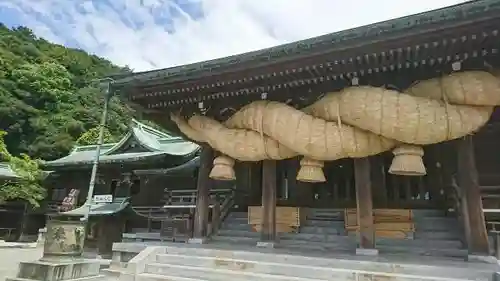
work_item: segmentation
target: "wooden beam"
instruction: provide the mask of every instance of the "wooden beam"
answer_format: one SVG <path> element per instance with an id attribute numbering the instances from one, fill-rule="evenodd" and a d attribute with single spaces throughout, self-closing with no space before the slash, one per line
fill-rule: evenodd
<path id="1" fill-rule="evenodd" d="M 354 161 L 356 197 L 357 209 L 357 220 L 359 227 L 359 249 L 375 249 L 375 240 L 373 218 L 372 195 L 370 177 L 370 162 L 369 158 L 356 158 Z"/>
<path id="2" fill-rule="evenodd" d="M 457 177 L 458 181 L 458 185 L 462 191 L 463 197 L 463 201 L 465 211 L 464 218 L 468 220 L 468 223 L 465 223 L 466 232 L 468 232 L 469 241 L 467 241 L 469 252 L 469 254 L 478 255 L 489 255 L 489 250 L 488 239 L 482 205 L 479 182 L 478 181 L 478 174 L 475 163 L 474 148 L 473 141 L 470 135 L 458 140 L 457 150 L 458 162 L 458 172 Z"/>
<path id="3" fill-rule="evenodd" d="M 211 187 L 212 181 L 209 177 L 210 172 L 212 167 L 212 163 L 214 158 L 214 153 L 212 148 L 207 145 L 203 145 L 200 157 L 200 164 L 197 182 L 197 189 L 196 208 L 194 222 L 194 230 L 193 234 L 194 238 L 203 239 L 206 235 L 208 226 L 209 200 L 209 191 Z"/>
<path id="4" fill-rule="evenodd" d="M 262 170 L 262 214 L 261 237 L 261 242 L 274 242 L 276 238 L 276 203 L 277 199 L 276 180 L 276 161 L 272 160 L 264 160 Z"/>

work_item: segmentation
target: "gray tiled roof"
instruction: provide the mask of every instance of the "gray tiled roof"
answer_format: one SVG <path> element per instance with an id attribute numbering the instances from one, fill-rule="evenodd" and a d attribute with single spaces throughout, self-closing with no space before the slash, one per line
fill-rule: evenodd
<path id="1" fill-rule="evenodd" d="M 12 169 L 7 163 L 0 163 L 0 180 L 13 179 L 21 178 L 12 170 Z"/>
<path id="2" fill-rule="evenodd" d="M 91 205 L 91 209 L 89 215 L 92 216 L 96 216 L 111 215 L 122 211 L 129 205 L 130 201 L 128 197 L 122 198 L 115 198 L 112 203 L 95 203 Z M 84 216 L 88 209 L 87 205 L 83 205 L 73 210 L 66 212 L 60 213 L 68 216 Z"/>
<path id="3" fill-rule="evenodd" d="M 118 142 L 105 144 L 101 145 L 100 158 L 100 163 L 133 162 L 157 157 L 159 158 L 170 155 L 177 156 L 187 156 L 195 153 L 200 147 L 196 144 L 185 140 L 179 137 L 174 137 L 143 124 L 135 120 L 133 120 L 128 133 Z M 93 163 L 95 156 L 97 145 L 88 145 L 86 146 L 76 146 L 69 155 L 56 160 L 43 162 L 42 166 L 47 167 L 58 167 L 70 165 L 87 165 Z M 120 148 L 128 142 L 131 138 L 135 138 L 140 145 L 148 150 L 143 152 L 135 152 L 119 153 Z"/>

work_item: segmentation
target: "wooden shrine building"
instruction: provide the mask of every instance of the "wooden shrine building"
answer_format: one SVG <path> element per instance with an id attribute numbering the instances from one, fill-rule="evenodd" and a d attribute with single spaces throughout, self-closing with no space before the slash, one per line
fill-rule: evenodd
<path id="1" fill-rule="evenodd" d="M 15 237 L 19 236 L 19 230 L 21 226 L 18 221 L 22 221 L 23 216 L 25 209 L 24 203 L 22 203 L 15 201 L 17 202 L 6 202 L 0 205 L 0 239 L 8 240 L 15 239 Z M 12 169 L 8 163 L 0 163 L 0 187 L 7 181 L 17 180 L 19 177 Z M 10 218 L 15 217 L 15 220 Z"/>
<path id="2" fill-rule="evenodd" d="M 163 206 L 169 203 L 169 194 L 178 190 L 196 192 L 196 176 L 199 164 L 199 146 L 178 137 L 174 137 L 132 119 L 128 132 L 119 142 L 104 144 L 101 148 L 98 173 L 94 195 L 113 195 L 113 203 L 97 204 L 92 205 L 90 214 L 92 225 L 89 230 L 89 238 L 104 245 L 97 245 L 101 252 L 110 253 L 111 242 L 121 241 L 122 232 L 136 232 L 145 229 L 152 231 L 159 228 L 158 223 L 151 223 L 155 216 L 160 216 L 164 213 Z M 40 215 L 62 213 L 71 216 L 82 216 L 86 210 L 83 206 L 86 200 L 92 166 L 94 160 L 96 148 L 95 144 L 85 146 L 77 146 L 66 156 L 56 160 L 43 162 L 42 168 L 51 172 L 45 182 L 48 189 L 48 196 L 41 208 Z M 104 237 L 106 241 L 98 242 L 99 237 Z"/>
<path id="3" fill-rule="evenodd" d="M 235 180 L 236 190 L 251 195 L 244 200 L 249 214 L 241 216 L 252 229 L 244 233 L 239 229 L 221 229 L 212 239 L 263 245 L 282 245 L 334 250 L 351 245 L 361 254 L 406 250 L 464 257 L 489 256 L 490 250 L 482 206 L 497 208 L 498 200 L 481 194 L 497 190 L 500 185 L 500 148 L 496 143 L 500 137 L 499 112 L 492 107 L 500 105 L 499 52 L 500 5 L 498 1 L 479 0 L 424 13 L 373 24 L 244 54 L 165 69 L 137 73 L 113 78 L 112 91 L 141 111 L 144 116 L 202 146 L 197 184 L 198 193 L 194 230 L 194 238 L 203 239 L 207 237 L 208 192 L 220 183 L 209 179 Z M 485 112 L 476 119 L 471 111 L 464 117 L 462 109 Z M 226 213 L 221 219 L 230 220 L 236 218 Z M 69 163 L 61 158 L 54 163 Z M 474 119 L 474 125 L 463 125 Z"/>

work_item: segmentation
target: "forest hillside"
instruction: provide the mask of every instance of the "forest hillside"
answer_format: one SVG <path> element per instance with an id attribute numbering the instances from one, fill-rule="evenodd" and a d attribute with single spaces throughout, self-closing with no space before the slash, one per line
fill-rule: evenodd
<path id="1" fill-rule="evenodd" d="M 108 61 L 80 50 L 66 48 L 36 37 L 29 29 L 22 27 L 10 29 L 0 23 L 0 130 L 6 131 L 5 142 L 8 149 L 14 156 L 24 152 L 34 158 L 50 160 L 65 156 L 82 134 L 97 127 L 101 119 L 103 100 L 102 91 L 97 88 L 95 79 L 114 74 L 131 71 L 126 68 L 119 68 Z M 116 98 L 112 98 L 107 127 L 111 136 L 115 140 L 123 134 L 132 115 L 132 111 Z"/>

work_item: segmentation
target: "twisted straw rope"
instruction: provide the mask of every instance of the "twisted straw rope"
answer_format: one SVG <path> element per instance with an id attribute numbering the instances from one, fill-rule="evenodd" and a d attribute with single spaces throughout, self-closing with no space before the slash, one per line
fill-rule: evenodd
<path id="1" fill-rule="evenodd" d="M 491 109 L 493 105 L 500 104 L 500 82 L 496 78 L 486 73 L 480 72 L 471 72 L 469 73 L 457 74 L 459 79 L 464 97 L 461 102 L 471 102 L 471 111 L 469 112 L 475 113 L 475 109 L 482 114 L 491 114 Z M 300 153 L 294 151 L 289 147 L 284 146 L 278 139 L 274 140 L 270 136 L 266 135 L 265 130 L 266 121 L 264 117 L 268 109 L 270 103 L 266 103 L 263 110 L 259 111 L 261 115 L 259 118 L 260 128 L 258 128 L 258 132 L 264 152 L 264 156 L 268 159 L 272 157 L 275 159 L 283 159 L 292 157 Z M 455 103 L 458 98 L 450 95 L 454 93 L 447 93 L 447 89 L 454 85 L 450 85 L 448 88 L 444 83 L 444 79 L 439 81 L 439 89 L 434 89 L 441 91 L 438 96 L 443 102 L 446 120 L 446 134 L 445 139 L 439 141 L 460 137 L 462 136 L 454 136 L 451 129 L 450 110 L 450 97 L 454 98 Z M 208 142 L 217 149 L 221 149 L 221 152 L 227 155 L 231 155 L 230 151 L 223 151 L 224 147 L 222 146 L 217 146 L 216 141 L 207 139 L 202 129 L 197 130 L 184 121 L 177 117 L 173 116 L 172 119 L 187 136 L 196 140 Z M 491 100 L 491 102 L 487 104 L 474 104 L 474 100 L 469 100 L 467 94 L 472 86 L 466 87 L 461 79 L 469 78 L 471 77 L 484 83 L 484 84 L 478 93 L 472 93 L 475 94 L 482 94 L 483 98 L 475 98 L 479 103 Z M 339 129 L 338 128 L 341 149 L 344 155 L 348 157 L 361 157 L 352 155 L 345 147 L 345 137 L 343 134 L 344 122 L 341 111 L 340 103 L 338 101 L 335 121 Z M 470 127 L 474 130 L 485 124 L 484 123 L 488 120 L 483 116 L 468 116 L 474 121 L 473 125 L 467 126 L 461 129 L 460 134 L 466 128 Z M 436 99 L 432 95 L 432 93 L 423 93 L 421 88 L 419 93 L 417 87 L 417 96 L 421 99 L 425 98 L 430 99 Z M 401 116 L 399 110 L 401 106 L 400 103 L 401 98 L 399 96 L 395 101 L 398 105 L 396 109 L 397 110 L 396 121 L 401 120 Z M 277 149 L 275 146 L 275 151 L 284 155 L 272 155 L 269 150 L 269 149 L 273 144 L 272 139 L 275 145 L 279 145 Z M 358 131 L 353 131 L 353 137 L 355 138 L 356 152 L 359 153 L 359 141 L 357 141 Z M 386 133 L 382 117 L 380 121 L 379 133 L 385 135 Z M 242 131 L 247 130 L 256 130 L 253 128 L 247 126 L 250 124 L 242 124 L 243 128 L 237 129 L 233 128 L 233 130 L 238 130 Z M 227 121 L 225 125 L 220 124 L 219 130 L 230 129 L 230 125 Z M 313 105 L 305 109 L 304 111 L 316 115 L 314 111 Z M 296 125 L 297 125 L 296 132 L 301 124 L 302 120 L 307 115 L 301 115 Z M 322 114 L 328 114 L 328 112 L 323 112 L 316 117 L 329 120 L 332 116 L 319 116 Z M 418 102 L 416 102 L 416 109 L 419 115 L 421 114 L 421 110 L 423 110 Z M 421 125 L 419 118 L 416 128 L 415 135 L 419 133 Z M 366 119 L 370 117 L 367 114 L 365 103 L 363 106 L 365 115 L 363 117 Z M 381 104 L 384 105 L 384 92 L 381 95 Z M 460 121 L 466 122 L 462 117 L 460 110 L 457 109 L 460 115 Z M 391 148 L 398 142 L 393 140 L 394 145 L 388 145 L 387 149 Z M 380 137 L 379 140 L 379 144 L 384 143 L 384 138 Z M 385 109 L 383 106 L 379 109 L 382 115 Z M 365 100 L 368 100 L 368 90 L 365 93 Z M 345 126 L 352 126 L 353 119 Z M 240 160 L 245 161 L 252 157 L 248 157 Z M 311 142 L 311 134 L 309 134 L 309 145 Z M 371 138 L 368 137 L 369 145 L 371 145 Z M 218 123 L 214 120 L 210 120 L 213 124 Z M 328 142 L 325 137 L 325 147 Z M 465 109 L 466 105 L 462 105 L 461 108 Z M 303 154 L 312 159 L 316 158 Z M 410 88 L 410 95 L 414 94 Z M 464 132 L 467 134 L 471 133 L 472 131 Z M 238 110 L 234 116 L 240 113 Z M 400 130 L 402 126 L 396 126 Z M 412 138 L 416 140 L 417 135 Z M 490 93 L 487 91 L 492 91 L 495 93 Z M 324 98 L 317 102 L 317 103 L 321 102 Z M 490 80 L 492 77 L 496 80 Z M 351 119 L 357 117 L 354 115 Z M 295 140 L 290 144 L 294 144 Z M 367 126 L 367 129 L 372 127 Z M 326 160 L 324 159 L 316 159 L 319 160 Z"/>

